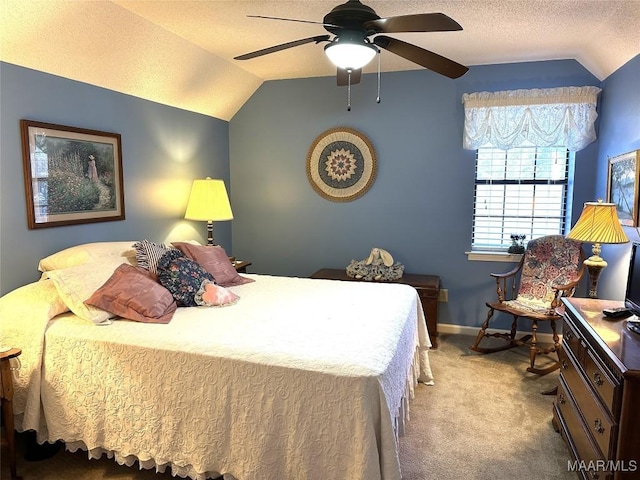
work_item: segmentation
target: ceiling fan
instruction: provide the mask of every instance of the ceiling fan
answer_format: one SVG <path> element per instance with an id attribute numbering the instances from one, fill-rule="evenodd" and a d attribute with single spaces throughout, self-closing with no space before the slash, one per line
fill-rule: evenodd
<path id="1" fill-rule="evenodd" d="M 357 0 L 349 0 L 345 3 L 334 7 L 324 18 L 322 22 L 275 17 L 252 15 L 248 17 L 306 23 L 321 24 L 331 35 L 324 34 L 293 41 L 259 50 L 235 57 L 236 60 L 247 60 L 309 43 L 330 42 L 324 48 L 326 54 L 337 67 L 337 82 L 339 86 L 359 83 L 363 67 L 372 60 L 379 51 L 383 49 L 449 78 L 458 78 L 467 72 L 469 68 L 440 55 L 417 46 L 385 35 L 386 33 L 459 31 L 463 28 L 454 20 L 442 13 L 430 13 L 398 16 L 386 18 L 379 17 L 373 9 Z"/>

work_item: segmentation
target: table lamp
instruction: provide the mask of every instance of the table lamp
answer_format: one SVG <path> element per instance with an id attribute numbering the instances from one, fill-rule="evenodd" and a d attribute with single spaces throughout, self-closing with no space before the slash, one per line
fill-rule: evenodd
<path id="1" fill-rule="evenodd" d="M 593 242 L 592 251 L 593 255 L 584 261 L 589 273 L 590 281 L 589 298 L 597 298 L 597 283 L 601 272 L 607 266 L 607 262 L 600 256 L 601 250 L 601 244 L 618 244 L 630 242 L 621 226 L 616 211 L 616 205 L 612 203 L 603 203 L 601 199 L 596 202 L 586 202 L 580 217 L 566 238 L 574 239 L 583 242 Z"/>
<path id="2" fill-rule="evenodd" d="M 205 179 L 194 179 L 184 219 L 203 221 L 207 221 L 207 245 L 214 245 L 213 236 L 213 222 L 232 220 L 233 216 L 225 185 L 223 180 L 207 178 Z"/>

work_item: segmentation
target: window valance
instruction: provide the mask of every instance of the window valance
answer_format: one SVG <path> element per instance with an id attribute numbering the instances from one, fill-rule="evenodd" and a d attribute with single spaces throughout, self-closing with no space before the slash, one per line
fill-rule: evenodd
<path id="1" fill-rule="evenodd" d="M 596 106 L 597 96 L 601 89 L 593 86 L 583 87 L 562 87 L 546 89 L 519 90 L 495 92 L 480 92 L 464 94 L 462 98 L 465 114 L 463 145 L 465 149 L 475 150 L 483 146 L 492 146 L 507 150 L 511 148 L 530 145 L 543 146 L 566 146 L 569 150 L 576 151 L 580 150 L 596 139 L 594 124 L 597 117 Z"/>

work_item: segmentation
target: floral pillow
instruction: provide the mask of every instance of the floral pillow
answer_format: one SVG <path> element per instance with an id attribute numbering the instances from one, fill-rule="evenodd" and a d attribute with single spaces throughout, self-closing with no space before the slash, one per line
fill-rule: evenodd
<path id="1" fill-rule="evenodd" d="M 232 305 L 238 301 L 240 297 L 230 290 L 224 287 L 217 285 L 213 282 L 205 279 L 195 296 L 195 302 L 197 305 L 210 307 L 214 306 L 216 307 Z"/>
<path id="2" fill-rule="evenodd" d="M 196 262 L 188 258 L 180 251 L 176 249 L 171 249 L 160 258 L 157 264 L 157 278 L 159 283 L 168 290 L 170 291 L 178 306 L 197 306 L 195 299 L 195 295 L 199 290 L 204 280 L 214 281 L 213 276 L 205 270 Z"/>

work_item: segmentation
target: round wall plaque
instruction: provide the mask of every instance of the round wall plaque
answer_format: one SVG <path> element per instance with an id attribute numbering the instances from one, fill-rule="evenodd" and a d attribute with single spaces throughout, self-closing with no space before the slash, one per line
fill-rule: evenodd
<path id="1" fill-rule="evenodd" d="M 369 140 L 361 133 L 349 128 L 340 127 L 326 131 L 317 137 L 310 147 L 307 159 L 307 174 L 310 184 L 319 195 L 331 201 L 340 202 L 352 201 L 361 196 L 369 189 L 375 180 L 376 170 L 376 159 L 375 152 Z"/>

